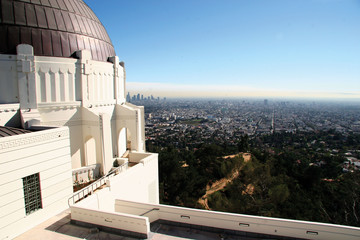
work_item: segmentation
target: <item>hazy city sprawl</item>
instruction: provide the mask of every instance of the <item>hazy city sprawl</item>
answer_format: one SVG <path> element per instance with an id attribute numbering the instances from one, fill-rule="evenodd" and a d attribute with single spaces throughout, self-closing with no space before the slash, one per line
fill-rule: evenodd
<path id="1" fill-rule="evenodd" d="M 165 137 L 176 145 L 183 144 L 188 147 L 195 145 L 214 141 L 219 142 L 235 143 L 242 135 L 256 136 L 260 135 L 285 132 L 290 133 L 313 132 L 333 130 L 346 135 L 350 133 L 360 133 L 360 107 L 358 103 L 347 102 L 315 101 L 306 100 L 304 101 L 298 100 L 286 101 L 282 100 L 254 99 L 223 100 L 209 99 L 165 99 L 150 96 L 142 99 L 134 97 L 131 101 L 145 106 L 146 120 L 146 136 L 148 141 Z M 195 142 L 191 140 L 198 136 Z"/>

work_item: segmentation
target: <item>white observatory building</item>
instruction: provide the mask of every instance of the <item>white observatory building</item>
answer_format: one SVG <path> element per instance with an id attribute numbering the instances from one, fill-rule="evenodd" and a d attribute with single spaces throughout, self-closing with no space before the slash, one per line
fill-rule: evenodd
<path id="1" fill-rule="evenodd" d="M 126 102 L 125 89 L 125 66 L 116 55 L 111 41 L 104 27 L 89 7 L 81 0 L 0 0 L 0 240 L 13 239 L 65 211 L 70 211 L 68 227 L 75 226 L 90 227 L 117 234 L 150 239 L 155 233 L 151 229 L 152 223 L 167 224 L 235 235 L 237 240 L 242 236 L 280 236 L 284 239 L 360 239 L 360 229 L 355 227 L 226 213 L 170 206 L 159 204 L 158 155 L 146 152 L 145 145 L 144 108 Z M 57 240 L 56 230 L 43 230 L 52 235 Z M 35 239 L 43 236 L 31 236 Z M 66 239 L 64 233 L 61 238 Z"/>
<path id="2" fill-rule="evenodd" d="M 122 166 L 122 171 L 127 168 L 130 173 L 122 177 L 117 189 L 122 189 L 123 198 L 154 203 L 158 203 L 158 187 L 157 154 L 145 153 L 144 109 L 125 102 L 125 67 L 116 55 L 111 41 L 104 27 L 89 7 L 81 0 L 26 1 L 22 0 L 15 1 L 3 0 L 0 4 L 0 239 L 9 239 L 34 226 L 50 216 L 68 208 L 68 200 L 73 193 L 73 188 L 85 183 L 107 175 L 114 166 Z"/>

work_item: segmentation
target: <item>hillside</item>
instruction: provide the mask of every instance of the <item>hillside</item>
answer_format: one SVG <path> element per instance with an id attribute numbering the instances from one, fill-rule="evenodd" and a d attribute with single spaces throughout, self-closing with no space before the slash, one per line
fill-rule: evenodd
<path id="1" fill-rule="evenodd" d="M 239 176 L 239 171 L 241 168 L 240 166 L 240 169 L 233 169 L 232 173 L 228 176 L 216 181 L 210 185 L 209 183 L 206 187 L 206 192 L 198 201 L 199 205 L 208 210 L 211 210 L 209 206 L 208 205 L 208 196 L 214 193 L 223 189 L 230 183 Z M 244 160 L 245 163 L 251 160 L 251 154 L 247 153 L 240 153 L 238 154 L 230 155 L 223 157 L 225 160 L 230 159 L 241 156 Z"/>
<path id="2" fill-rule="evenodd" d="M 157 148 L 152 145 L 147 146 L 149 151 L 159 152 L 160 196 L 161 203 L 183 206 L 209 209 L 228 212 L 293 219 L 333 223 L 347 225 L 359 226 L 360 208 L 360 172 L 355 163 L 360 157 L 360 136 L 355 134 L 345 135 L 332 131 L 311 133 L 279 133 L 251 138 L 241 137 L 237 148 L 227 145 L 204 144 L 193 150 L 177 148 L 170 146 Z M 251 153 L 251 161 L 247 161 L 233 153 L 240 150 Z"/>

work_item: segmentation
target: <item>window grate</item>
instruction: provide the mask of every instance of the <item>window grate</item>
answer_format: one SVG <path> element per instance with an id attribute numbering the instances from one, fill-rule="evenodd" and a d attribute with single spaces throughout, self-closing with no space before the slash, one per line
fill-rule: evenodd
<path id="1" fill-rule="evenodd" d="M 39 173 L 37 173 L 23 178 L 23 183 L 24 197 L 25 205 L 26 215 L 28 215 L 42 208 L 41 191 L 40 186 L 40 182 Z"/>

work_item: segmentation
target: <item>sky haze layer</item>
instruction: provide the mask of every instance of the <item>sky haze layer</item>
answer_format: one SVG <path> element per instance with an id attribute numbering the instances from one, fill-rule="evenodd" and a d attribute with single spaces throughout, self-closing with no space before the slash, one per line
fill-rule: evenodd
<path id="1" fill-rule="evenodd" d="M 254 0 L 250 1 L 228 0 L 221 1 L 209 0 L 153 0 L 149 1 L 133 0 L 84 0 L 93 9 L 108 31 L 120 60 L 125 62 L 127 74 L 127 89 L 133 93 L 143 93 L 152 91 L 160 96 L 217 95 L 235 95 L 240 97 L 246 95 L 271 96 L 292 96 L 360 99 L 360 1 L 354 0 Z"/>

